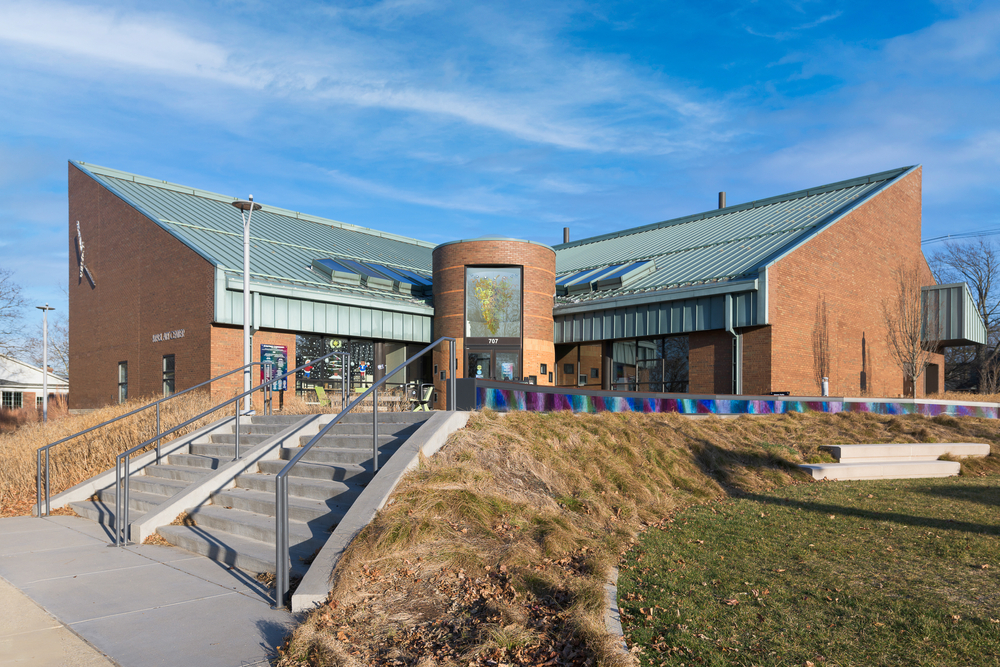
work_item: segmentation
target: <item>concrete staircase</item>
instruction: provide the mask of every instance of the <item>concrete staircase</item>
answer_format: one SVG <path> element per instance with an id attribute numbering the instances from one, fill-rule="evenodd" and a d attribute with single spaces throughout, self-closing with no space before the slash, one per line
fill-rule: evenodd
<path id="1" fill-rule="evenodd" d="M 370 414 L 348 414 L 323 437 L 293 470 L 288 479 L 289 497 L 289 527 L 292 577 L 303 576 L 314 554 L 318 551 L 372 476 L 372 418 Z M 256 573 L 275 572 L 275 476 L 298 450 L 294 447 L 281 447 L 280 459 L 259 461 L 235 478 L 235 487 L 214 492 L 209 503 L 189 508 L 183 525 L 171 525 L 158 527 L 156 532 L 171 544 L 241 569 Z M 429 418 L 431 413 L 379 413 L 379 448 L 381 465 Z M 301 416 L 253 418 L 240 440 L 250 445 L 259 443 L 292 426 Z M 210 459 L 231 456 L 235 433 L 214 435 L 211 444 L 191 444 L 191 455 Z M 301 434 L 299 446 L 305 445 L 313 436 Z"/>
<path id="2" fill-rule="evenodd" d="M 211 454 L 203 453 L 168 454 L 160 465 L 149 465 L 131 476 L 129 498 L 130 520 L 134 520 L 163 503 L 175 494 L 184 490 L 192 484 L 208 477 L 225 462 L 231 460 L 235 454 L 234 446 L 230 446 L 226 451 L 217 451 Z M 117 490 L 113 487 L 97 490 L 94 497 L 88 500 L 70 502 L 69 506 L 78 514 L 114 529 L 114 515 Z M 241 452 L 245 449 L 241 438 Z"/>
<path id="3" fill-rule="evenodd" d="M 989 455 L 991 447 L 987 444 L 971 443 L 906 443 L 902 444 L 881 444 L 837 445 L 821 447 L 831 452 L 838 463 L 805 464 L 798 466 L 808 472 L 816 479 L 847 480 L 925 478 L 954 476 L 960 472 L 960 462 L 954 461 L 938 460 L 945 455 L 958 458 Z"/>

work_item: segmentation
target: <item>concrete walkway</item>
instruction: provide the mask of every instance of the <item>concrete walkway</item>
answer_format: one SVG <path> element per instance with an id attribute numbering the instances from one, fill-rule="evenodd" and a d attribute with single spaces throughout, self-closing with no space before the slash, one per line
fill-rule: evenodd
<path id="1" fill-rule="evenodd" d="M 0 584 L 0 665 L 119 665 L 123 667 L 148 667 L 184 665 L 231 667 L 264 666 L 295 623 L 292 614 L 271 609 L 269 592 L 249 575 L 177 548 L 147 545 L 118 548 L 109 546 L 111 539 L 102 526 L 78 517 L 59 516 L 46 518 L 18 517 L 0 520 L 0 577 L 14 588 Z"/>

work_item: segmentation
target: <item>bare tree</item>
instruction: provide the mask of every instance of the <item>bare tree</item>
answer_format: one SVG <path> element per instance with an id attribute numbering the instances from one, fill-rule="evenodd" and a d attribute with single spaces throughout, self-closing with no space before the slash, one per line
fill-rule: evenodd
<path id="1" fill-rule="evenodd" d="M 953 386 L 973 386 L 983 393 L 995 393 L 1000 385 L 1000 368 L 993 368 L 1000 365 L 1000 252 L 993 242 L 983 239 L 966 243 L 949 243 L 931 257 L 931 265 L 939 284 L 966 282 L 974 297 L 977 308 L 987 328 L 987 343 L 979 345 L 951 348 L 946 353 L 947 382 Z"/>
<path id="2" fill-rule="evenodd" d="M 13 272 L 7 269 L 0 268 L 0 354 L 16 354 L 22 351 L 21 338 L 23 326 L 21 318 L 25 302 L 21 293 L 21 287 L 12 278 Z"/>
<path id="3" fill-rule="evenodd" d="M 827 301 L 824 295 L 817 304 L 816 315 L 816 321 L 814 325 L 813 332 L 814 371 L 818 383 L 822 382 L 822 378 L 830 376 L 830 340 Z"/>
<path id="4" fill-rule="evenodd" d="M 64 315 L 50 317 L 48 321 L 48 362 L 54 373 L 68 379 L 69 361 L 69 331 L 67 319 Z M 42 323 L 38 322 L 36 333 L 26 339 L 25 346 L 29 360 L 40 367 L 43 362 L 43 340 Z"/>
<path id="5" fill-rule="evenodd" d="M 887 332 L 887 349 L 892 359 L 902 371 L 907 382 L 907 394 L 912 396 L 918 379 L 924 372 L 932 354 L 936 352 L 939 346 L 938 318 L 929 313 L 926 322 L 934 324 L 925 328 L 924 308 L 926 304 L 921 289 L 924 279 L 919 265 L 908 266 L 902 265 L 893 270 L 893 285 L 896 292 L 882 301 L 881 307 L 883 323 Z"/>

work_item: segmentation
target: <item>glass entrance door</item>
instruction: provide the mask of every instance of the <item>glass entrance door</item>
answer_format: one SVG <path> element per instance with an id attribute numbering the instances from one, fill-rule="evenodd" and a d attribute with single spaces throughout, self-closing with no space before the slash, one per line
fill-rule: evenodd
<path id="1" fill-rule="evenodd" d="M 489 348 L 470 347 L 467 353 L 467 359 L 466 376 L 472 378 L 513 381 L 520 381 L 520 351 Z"/>

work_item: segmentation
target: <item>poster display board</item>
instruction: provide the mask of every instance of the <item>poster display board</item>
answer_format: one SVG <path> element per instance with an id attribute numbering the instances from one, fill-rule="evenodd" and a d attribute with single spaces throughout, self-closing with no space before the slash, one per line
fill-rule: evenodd
<path id="1" fill-rule="evenodd" d="M 272 380 L 283 375 L 287 372 L 287 346 L 263 344 L 260 345 L 261 374 L 260 379 L 262 384 Z M 282 391 L 287 390 L 287 378 L 274 383 L 271 390 Z M 265 377 L 267 366 L 264 365 L 270 362 L 270 375 Z"/>

